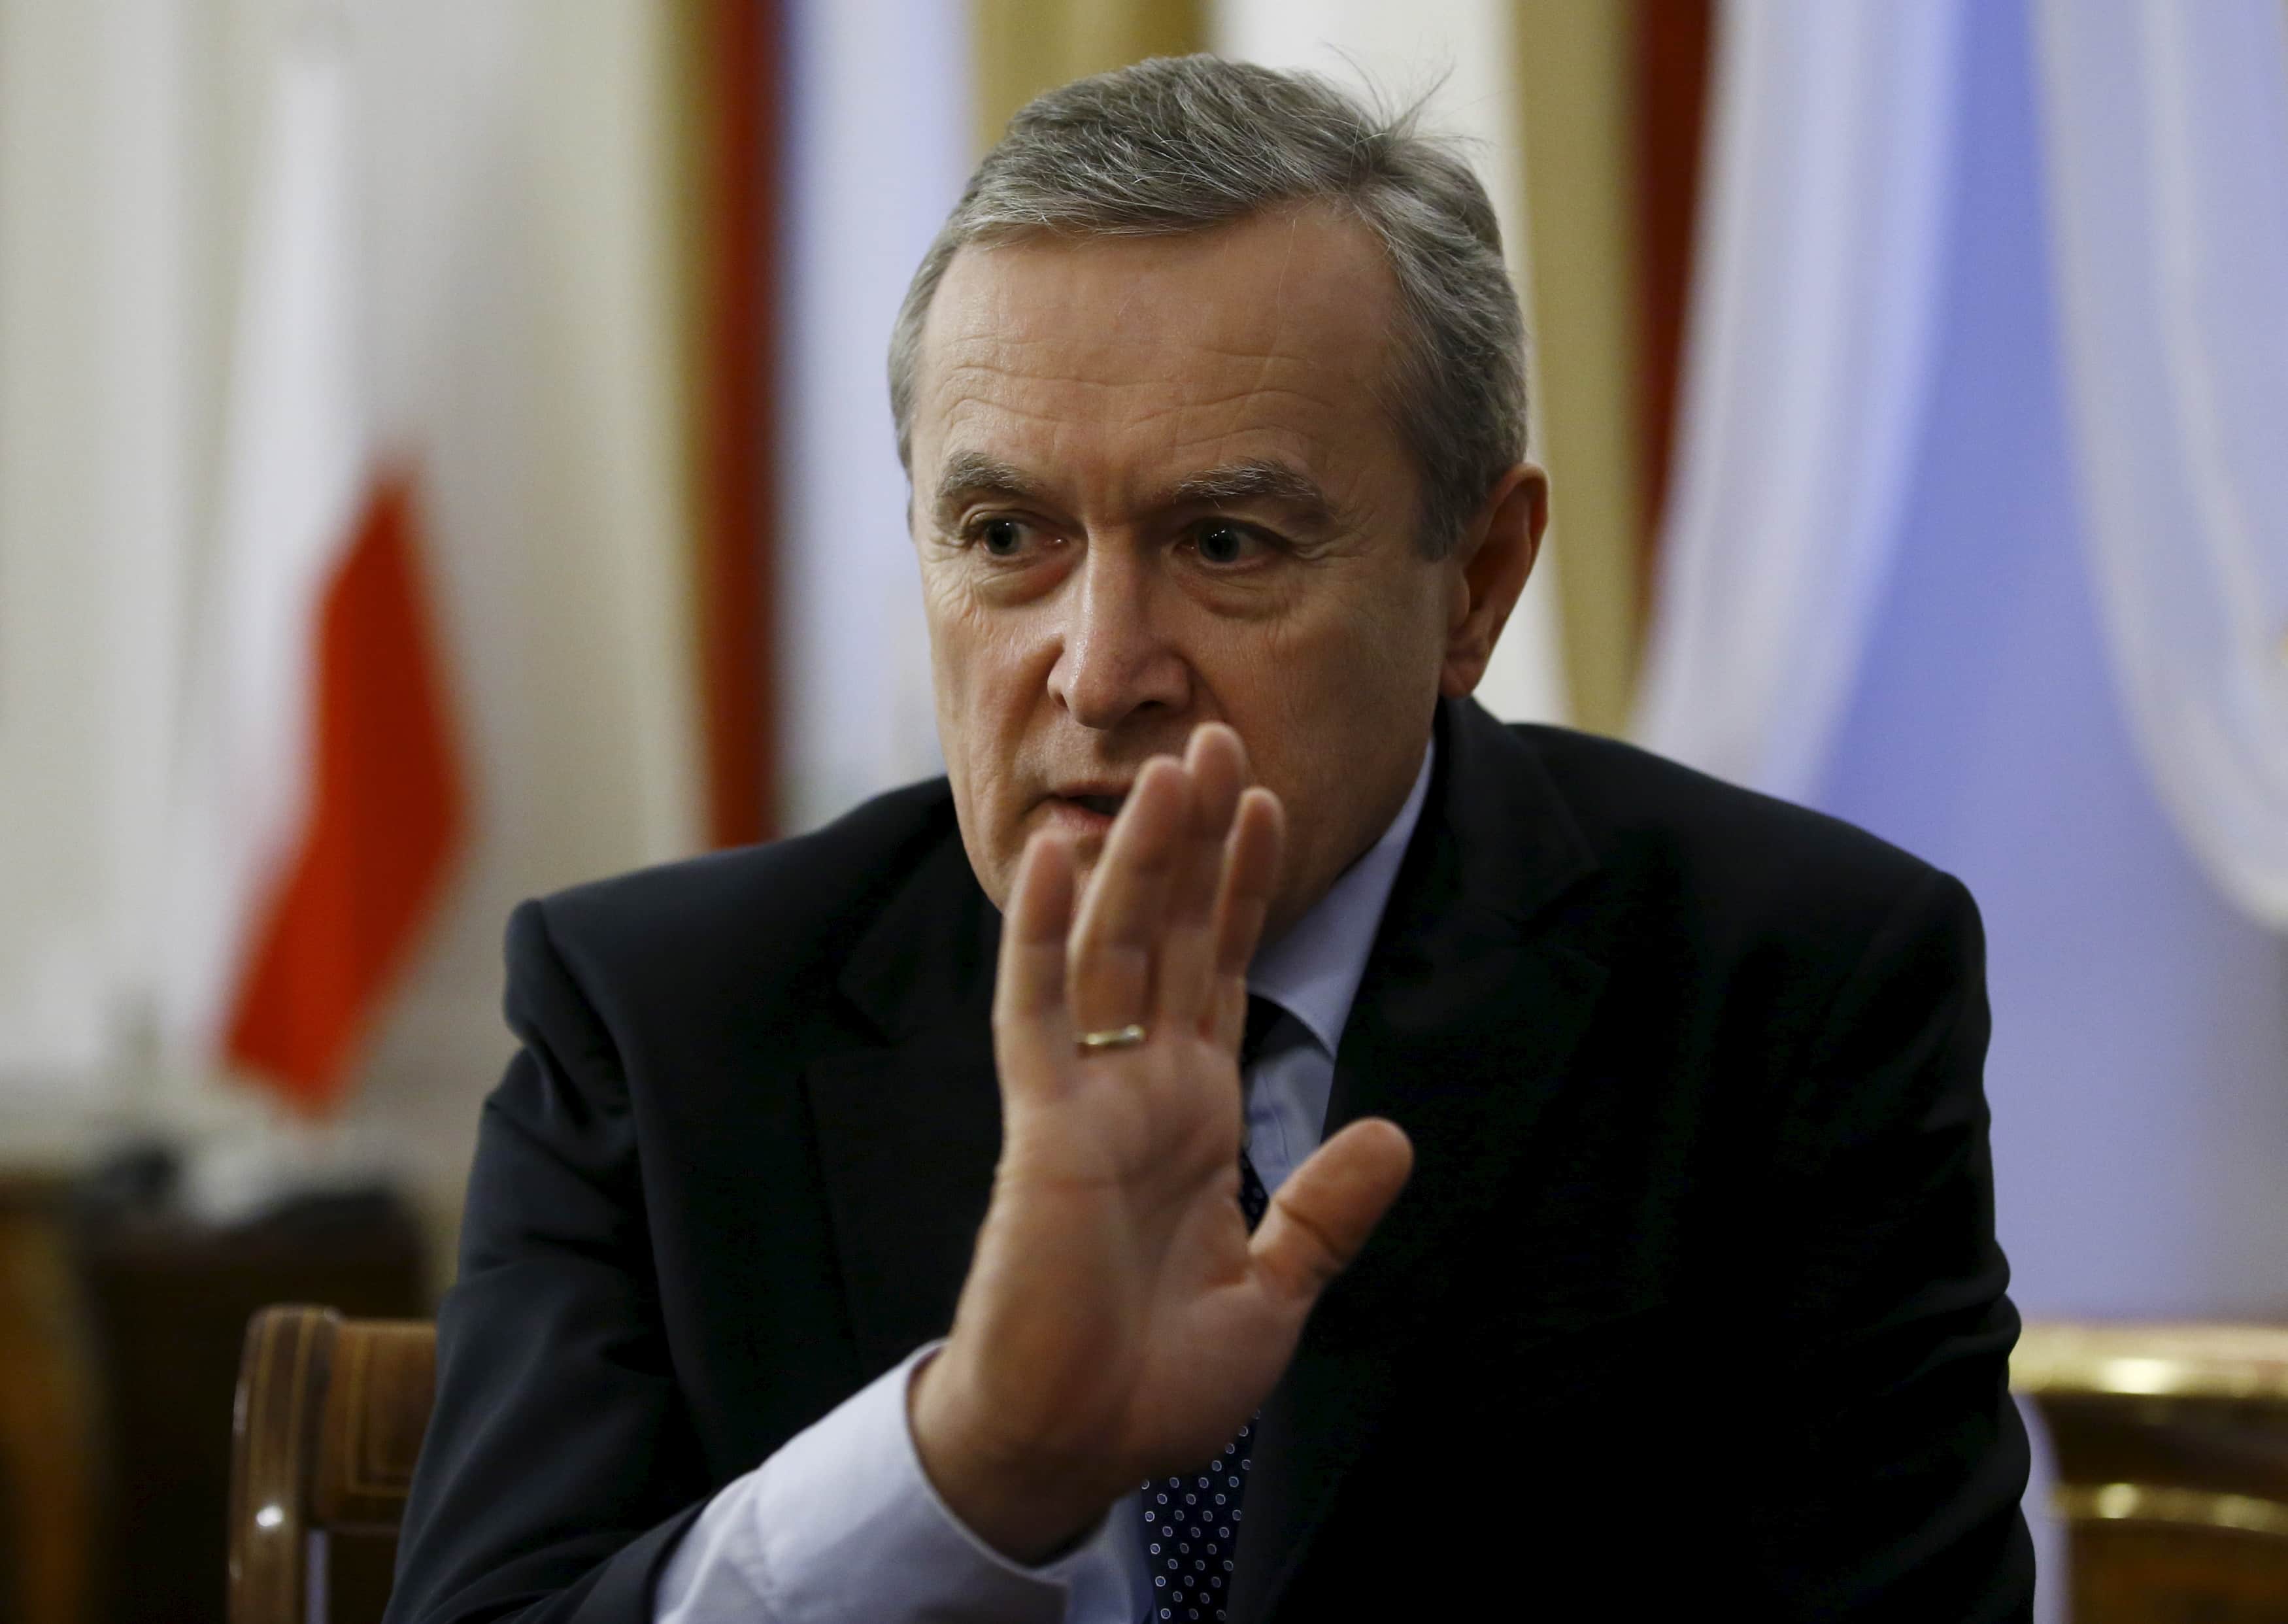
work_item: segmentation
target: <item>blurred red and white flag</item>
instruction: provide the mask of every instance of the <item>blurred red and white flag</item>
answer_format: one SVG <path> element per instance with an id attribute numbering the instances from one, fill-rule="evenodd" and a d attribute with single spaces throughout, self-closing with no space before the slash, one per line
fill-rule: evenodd
<path id="1" fill-rule="evenodd" d="M 419 472 L 381 455 L 361 362 L 357 211 L 347 28 L 312 16 L 282 43 L 240 270 L 218 529 L 199 593 L 178 785 L 170 936 L 161 968 L 163 1011 L 171 1039 L 198 1062 L 257 1077 L 304 1112 L 321 1112 L 339 1100 L 379 1002 L 431 913 L 464 835 L 462 778 L 422 574 Z"/>

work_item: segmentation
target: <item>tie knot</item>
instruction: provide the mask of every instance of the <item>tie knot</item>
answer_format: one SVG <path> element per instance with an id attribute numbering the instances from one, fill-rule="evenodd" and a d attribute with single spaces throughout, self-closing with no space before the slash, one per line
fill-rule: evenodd
<path id="1" fill-rule="evenodd" d="M 1243 1073 L 1252 1067 L 1259 1058 L 1272 1032 L 1287 1013 L 1279 1004 L 1265 995 L 1250 994 L 1244 1031 L 1239 1052 L 1239 1065 Z"/>

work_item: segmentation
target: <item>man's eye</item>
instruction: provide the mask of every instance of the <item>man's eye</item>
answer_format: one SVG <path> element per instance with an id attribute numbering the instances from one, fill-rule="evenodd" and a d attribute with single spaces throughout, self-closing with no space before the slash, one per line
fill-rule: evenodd
<path id="1" fill-rule="evenodd" d="M 1203 527 L 1196 534 L 1195 545 L 1201 560 L 1212 565 L 1234 565 L 1246 561 L 1256 538 L 1242 527 L 1226 522 L 1212 522 Z"/>
<path id="2" fill-rule="evenodd" d="M 1024 545 L 1025 526 L 1018 521 L 1005 519 L 988 520 L 976 531 L 979 542 L 989 555 L 998 558 L 1011 558 L 1019 554 Z"/>

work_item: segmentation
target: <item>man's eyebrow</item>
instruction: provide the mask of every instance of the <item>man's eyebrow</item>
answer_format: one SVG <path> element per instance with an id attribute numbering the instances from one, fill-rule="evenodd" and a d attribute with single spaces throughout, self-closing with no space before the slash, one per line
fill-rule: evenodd
<path id="1" fill-rule="evenodd" d="M 989 494 L 1037 501 L 1045 489 L 1041 482 L 1010 464 L 981 452 L 963 451 L 949 455 L 940 471 L 934 498 L 934 509 L 941 517 L 947 515 L 965 498 Z"/>
<path id="2" fill-rule="evenodd" d="M 1215 507 L 1259 502 L 1284 507 L 1307 521 L 1332 523 L 1339 520 L 1338 509 L 1317 482 L 1289 464 L 1258 458 L 1234 462 L 1189 474 L 1165 490 L 1149 505 L 1156 508 Z M 963 502 L 981 496 L 1038 502 L 1045 499 L 1045 484 L 1013 465 L 981 451 L 958 451 L 948 457 L 937 479 L 934 507 L 942 521 Z"/>
<path id="3" fill-rule="evenodd" d="M 1171 488 L 1164 500 L 1167 506 L 1221 506 L 1254 501 L 1279 505 L 1314 521 L 1331 521 L 1337 517 L 1335 506 L 1317 483 L 1291 465 L 1266 459 L 1248 459 L 1192 474 Z"/>

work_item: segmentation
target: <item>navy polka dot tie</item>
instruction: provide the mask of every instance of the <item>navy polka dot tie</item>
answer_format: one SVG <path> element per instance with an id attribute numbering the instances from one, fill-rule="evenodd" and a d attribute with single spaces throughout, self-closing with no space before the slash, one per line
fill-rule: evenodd
<path id="1" fill-rule="evenodd" d="M 1245 1482 L 1250 1467 L 1254 1420 L 1251 1419 L 1226 1450 L 1200 1470 L 1143 1485 L 1144 1531 L 1148 1568 L 1153 1581 L 1152 1618 L 1178 1624 L 1225 1620 Z M 1252 1066 L 1271 1029 L 1285 1013 L 1267 998 L 1251 997 L 1246 1031 L 1239 1055 L 1243 1073 Z M 1251 1232 L 1267 1209 L 1267 1193 L 1243 1147 L 1239 1157 L 1239 1202 Z"/>

